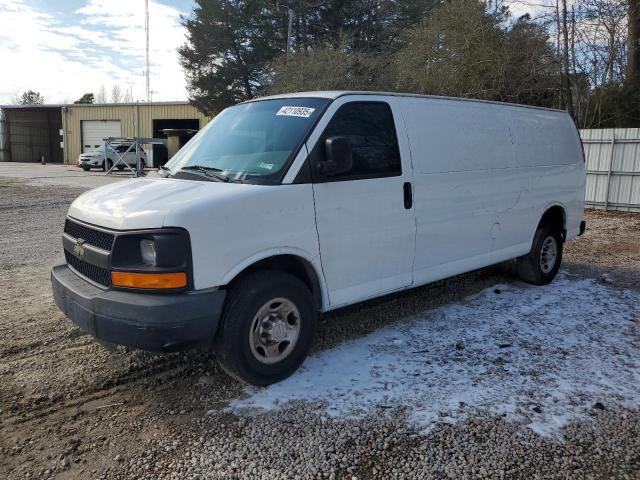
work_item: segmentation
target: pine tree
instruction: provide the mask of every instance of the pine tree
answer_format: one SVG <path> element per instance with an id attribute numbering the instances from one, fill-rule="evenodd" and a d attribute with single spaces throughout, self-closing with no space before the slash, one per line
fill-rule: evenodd
<path id="1" fill-rule="evenodd" d="M 187 43 L 178 50 L 181 62 L 186 74 L 190 96 L 195 106 L 207 114 L 215 113 L 232 104 L 255 97 L 263 88 L 269 77 L 268 64 L 286 50 L 286 11 L 277 8 L 277 2 L 253 0 L 197 0 L 197 4 L 191 17 L 182 20 L 187 30 Z"/>
<path id="2" fill-rule="evenodd" d="M 93 104 L 95 99 L 93 93 L 84 93 L 79 99 L 74 102 L 74 104 Z"/>
<path id="3" fill-rule="evenodd" d="M 38 91 L 29 90 L 22 93 L 18 99 L 18 105 L 37 105 L 44 104 L 44 97 Z"/>

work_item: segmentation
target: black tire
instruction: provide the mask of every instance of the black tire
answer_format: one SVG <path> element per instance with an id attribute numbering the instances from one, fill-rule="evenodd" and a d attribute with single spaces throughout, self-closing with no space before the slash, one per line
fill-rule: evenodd
<path id="1" fill-rule="evenodd" d="M 84 165 L 81 167 L 84 171 L 88 171 L 90 170 L 90 166 L 86 165 Z"/>
<path id="2" fill-rule="evenodd" d="M 288 377 L 297 370 L 307 356 L 311 346 L 316 326 L 317 313 L 311 292 L 304 283 L 294 276 L 283 272 L 273 271 L 259 271 L 248 274 L 237 281 L 229 289 L 223 315 L 214 343 L 215 353 L 220 364 L 230 375 L 244 382 L 257 386 L 266 386 L 280 381 Z M 271 301 L 282 298 L 296 306 L 299 313 L 298 324 L 299 332 L 296 343 L 291 342 L 291 349 L 287 355 L 276 363 L 267 364 L 257 359 L 260 355 L 252 349 L 251 342 L 252 327 L 259 311 Z"/>
<path id="3" fill-rule="evenodd" d="M 545 285 L 550 283 L 555 277 L 561 265 L 563 248 L 563 238 L 561 229 L 556 225 L 552 223 L 548 223 L 540 226 L 535 233 L 530 254 L 518 258 L 517 264 L 518 274 L 520 278 L 526 282 L 537 285 Z M 552 263 L 541 260 L 546 243 L 548 247 L 555 242 L 556 252 L 555 259 Z"/>
<path id="4" fill-rule="evenodd" d="M 124 170 L 125 166 L 121 164 L 119 164 L 116 166 L 117 170 L 121 171 Z"/>
<path id="5" fill-rule="evenodd" d="M 140 162 L 141 170 L 143 171 L 146 167 L 146 163 L 144 159 L 142 158 L 140 158 Z"/>
<path id="6" fill-rule="evenodd" d="M 113 164 L 112 161 L 108 160 L 105 160 L 103 163 L 103 171 L 107 172 L 108 171 L 110 170 Z"/>

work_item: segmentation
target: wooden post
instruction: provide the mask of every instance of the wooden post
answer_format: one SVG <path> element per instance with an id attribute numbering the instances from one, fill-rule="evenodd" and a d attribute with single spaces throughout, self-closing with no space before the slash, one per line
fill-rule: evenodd
<path id="1" fill-rule="evenodd" d="M 605 198 L 605 211 L 609 210 L 608 209 L 609 197 L 610 187 L 610 183 L 612 171 L 614 157 L 615 139 L 615 133 L 612 133 L 610 154 L 608 170 L 607 176 L 607 180 Z"/>

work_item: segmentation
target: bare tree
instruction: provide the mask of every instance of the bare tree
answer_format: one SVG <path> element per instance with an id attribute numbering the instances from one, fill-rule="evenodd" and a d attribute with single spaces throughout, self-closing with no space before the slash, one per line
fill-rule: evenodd
<path id="1" fill-rule="evenodd" d="M 106 88 L 104 85 L 101 85 L 99 89 L 95 99 L 97 104 L 102 104 L 107 103 L 107 99 Z"/>
<path id="2" fill-rule="evenodd" d="M 632 70 L 627 64 L 631 59 L 630 47 L 633 43 L 632 23 L 633 13 L 640 17 L 640 11 L 634 9 L 632 4 L 639 4 L 640 0 L 556 0 L 553 4 L 544 6 L 536 0 L 525 0 L 524 3 L 538 6 L 541 12 L 534 21 L 545 25 L 554 41 L 557 53 L 561 63 L 558 79 L 561 90 L 560 107 L 574 110 L 576 121 L 582 127 L 593 126 L 594 113 L 599 109 L 598 102 L 611 102 Z M 599 91 L 606 87 L 610 89 L 606 94 Z M 640 64 L 640 47 L 636 52 Z M 640 18 L 636 26 L 640 33 Z M 587 119 L 588 114 L 592 116 L 591 120 Z"/>
<path id="3" fill-rule="evenodd" d="M 121 88 L 118 84 L 114 84 L 112 87 L 111 95 L 111 99 L 113 103 L 119 103 L 122 99 L 122 93 Z"/>
<path id="4" fill-rule="evenodd" d="M 131 89 L 129 88 L 130 89 L 125 89 L 124 94 L 122 100 L 123 103 L 131 103 L 133 102 L 133 98 Z"/>
<path id="5" fill-rule="evenodd" d="M 20 104 L 21 96 L 21 92 L 17 91 L 14 91 L 11 97 L 10 104 L 14 105 L 18 105 Z"/>
<path id="6" fill-rule="evenodd" d="M 625 73 L 627 56 L 627 22 L 628 6 L 626 0 L 580 0 L 577 4 L 576 37 L 576 62 L 580 71 L 584 72 L 588 79 L 591 86 L 595 87 L 622 81 Z"/>

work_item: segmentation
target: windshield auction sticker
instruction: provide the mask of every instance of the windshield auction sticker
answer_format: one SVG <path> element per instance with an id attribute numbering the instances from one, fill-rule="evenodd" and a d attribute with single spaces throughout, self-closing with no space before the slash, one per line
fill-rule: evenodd
<path id="1" fill-rule="evenodd" d="M 275 114 L 278 116 L 292 116 L 296 117 L 309 118 L 315 110 L 315 108 L 295 106 L 284 106 Z"/>

